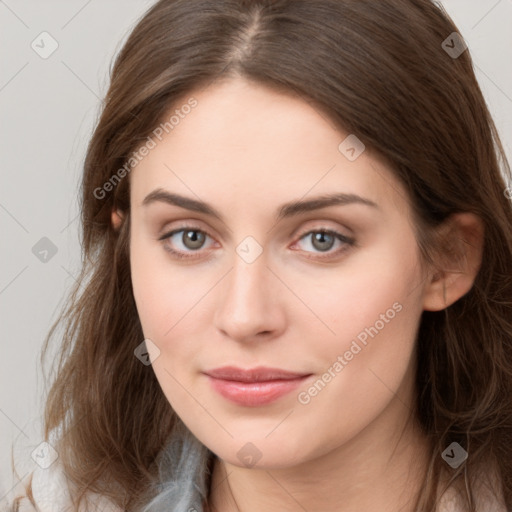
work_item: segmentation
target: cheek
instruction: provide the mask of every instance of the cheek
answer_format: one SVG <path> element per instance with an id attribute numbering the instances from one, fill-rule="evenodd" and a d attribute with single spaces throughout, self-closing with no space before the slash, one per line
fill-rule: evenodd
<path id="1" fill-rule="evenodd" d="M 130 251 L 131 271 L 134 298 L 144 333 L 146 337 L 161 343 L 165 338 L 170 336 L 181 318 L 185 317 L 199 292 L 197 288 L 201 288 L 196 281 L 185 278 L 187 273 L 171 265 L 168 255 L 161 245 L 147 240 L 135 230 L 132 234 Z"/>
<path id="2" fill-rule="evenodd" d="M 193 272 L 189 270 L 184 272 L 170 264 L 167 254 L 164 249 L 139 239 L 136 234 L 132 238 L 131 249 L 131 268 L 133 292 L 138 313 L 145 339 L 150 339 L 160 350 L 159 356 L 152 362 L 152 368 L 168 401 L 175 410 L 185 415 L 193 404 L 179 383 L 186 380 L 184 373 L 194 371 L 194 357 L 198 348 L 189 342 L 194 336 L 194 329 L 201 329 L 197 316 L 201 310 L 199 299 L 206 291 L 204 281 L 191 279 Z M 195 414 L 200 414 L 199 409 Z"/>
<path id="3" fill-rule="evenodd" d="M 335 334 L 320 337 L 313 349 L 315 355 L 324 362 L 323 372 L 313 386 L 305 390 L 299 402 L 317 412 L 321 417 L 324 413 L 336 419 L 332 424 L 356 430 L 380 413 L 397 393 L 405 403 L 409 397 L 400 394 L 412 392 L 411 372 L 416 335 L 422 311 L 420 276 L 415 244 L 414 240 L 401 244 L 390 244 L 379 251 L 373 251 L 354 259 L 340 276 L 311 294 L 319 311 L 323 311 L 326 322 Z M 407 382 L 406 390 L 400 390 L 405 378 Z"/>
<path id="4" fill-rule="evenodd" d="M 317 338 L 314 351 L 318 350 L 326 364 L 333 364 L 339 355 L 344 356 L 351 370 L 344 373 L 347 379 L 355 371 L 359 380 L 364 372 L 367 378 L 375 380 L 375 376 L 367 376 L 372 368 L 388 376 L 394 372 L 398 377 L 404 372 L 414 346 L 415 336 L 422 308 L 417 246 L 412 235 L 398 240 L 390 240 L 367 251 L 362 251 L 347 259 L 338 272 L 325 272 L 325 278 L 315 280 L 316 286 L 311 286 L 309 277 L 303 278 L 302 287 L 308 305 L 324 323 L 324 327 L 318 322 L 303 326 L 311 332 L 310 339 Z M 314 328 L 323 336 L 314 335 Z"/>
<path id="5" fill-rule="evenodd" d="M 180 266 L 173 262 L 163 247 L 151 241 L 146 241 L 135 233 L 132 239 L 131 249 L 131 266 L 133 293 L 144 336 L 154 342 L 160 351 L 158 358 L 153 362 L 152 367 L 168 400 L 177 411 L 186 412 L 190 406 L 190 397 L 178 383 L 187 382 L 200 368 L 198 355 L 208 349 L 202 343 L 207 329 L 211 327 L 211 301 L 215 292 L 214 287 L 219 278 L 219 272 L 206 266 L 200 268 L 196 265 Z"/>
<path id="6" fill-rule="evenodd" d="M 410 313 L 416 320 L 421 310 L 420 298 L 418 294 L 421 277 L 419 271 L 417 246 L 412 233 L 404 232 L 399 232 L 394 239 L 390 236 L 353 252 L 337 267 L 317 269 L 302 273 L 297 269 L 280 269 L 286 280 L 294 283 L 294 288 L 300 292 L 300 296 L 317 319 L 310 315 L 302 308 L 302 316 L 308 319 L 306 328 L 311 330 L 317 327 L 323 339 L 333 341 L 337 349 L 349 340 L 353 339 L 361 333 L 360 339 L 364 342 L 366 330 L 376 326 L 378 332 L 391 331 L 389 327 L 392 323 L 396 329 L 404 317 Z M 404 310 L 398 314 L 398 309 Z M 323 329 L 319 319 L 324 325 Z"/>

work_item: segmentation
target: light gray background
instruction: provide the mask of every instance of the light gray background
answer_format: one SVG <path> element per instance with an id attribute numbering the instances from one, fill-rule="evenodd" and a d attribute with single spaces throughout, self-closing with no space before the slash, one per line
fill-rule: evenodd
<path id="1" fill-rule="evenodd" d="M 10 463 L 11 444 L 16 440 L 15 451 L 18 455 L 20 476 L 24 476 L 36 466 L 29 453 L 41 442 L 41 424 L 44 390 L 39 358 L 43 340 L 78 272 L 80 257 L 78 238 L 77 190 L 85 149 L 99 111 L 99 104 L 107 89 L 109 65 L 112 57 L 119 49 L 139 16 L 152 4 L 153 0 L 4 0 L 0 0 L 0 45 L 1 49 L 0 86 L 2 173 L 0 196 L 0 221 L 2 237 L 2 253 L 0 277 L 0 309 L 4 336 L 0 361 L 0 509 L 6 492 L 22 489 L 19 483 L 11 474 Z M 508 157 L 512 162 L 512 0 L 444 0 L 443 4 L 467 42 L 474 61 L 477 76 L 506 148 Z M 31 42 L 46 30 L 58 43 L 58 50 L 44 60 L 31 47 Z M 47 237 L 58 247 L 58 252 L 44 264 L 32 252 L 32 247 L 43 237 Z"/>

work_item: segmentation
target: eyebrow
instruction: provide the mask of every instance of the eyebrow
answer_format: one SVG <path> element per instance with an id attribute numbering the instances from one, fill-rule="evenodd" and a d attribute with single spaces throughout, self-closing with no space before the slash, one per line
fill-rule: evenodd
<path id="1" fill-rule="evenodd" d="M 308 212 L 331 206 L 339 205 L 360 204 L 379 209 L 379 206 L 374 202 L 355 194 L 347 193 L 336 193 L 323 195 L 307 200 L 296 200 L 284 204 L 277 210 L 276 221 L 295 216 Z M 148 194 L 142 202 L 142 206 L 148 206 L 156 202 L 161 202 L 208 215 L 224 222 L 222 215 L 208 203 L 177 194 L 158 188 Z"/>

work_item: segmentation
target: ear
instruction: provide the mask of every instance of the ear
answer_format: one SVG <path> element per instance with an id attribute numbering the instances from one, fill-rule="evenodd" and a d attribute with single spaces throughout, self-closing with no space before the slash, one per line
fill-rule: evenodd
<path id="1" fill-rule="evenodd" d="M 447 231 L 446 240 L 438 265 L 438 271 L 433 275 L 424 290 L 424 296 L 423 309 L 429 311 L 440 311 L 454 303 L 468 292 L 472 287 L 481 264 L 482 258 L 484 238 L 484 226 L 482 220 L 476 215 L 466 212 L 452 215 L 441 229 Z"/>
<path id="2" fill-rule="evenodd" d="M 111 223 L 115 231 L 116 231 L 120 228 L 122 221 L 124 217 L 122 212 L 121 211 L 117 209 L 113 209 L 111 213 Z"/>

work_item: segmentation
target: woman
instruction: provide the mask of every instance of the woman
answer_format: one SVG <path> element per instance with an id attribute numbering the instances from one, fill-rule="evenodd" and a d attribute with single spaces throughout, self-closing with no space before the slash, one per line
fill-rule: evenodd
<path id="1" fill-rule="evenodd" d="M 139 22 L 116 60 L 104 108 L 86 154 L 82 192 L 84 269 L 66 314 L 61 366 L 45 407 L 45 437 L 59 459 L 36 471 L 26 494 L 14 507 L 83 510 L 87 503 L 101 510 L 234 511 L 506 511 L 512 507 L 512 208 L 506 192 L 511 170 L 476 80 L 467 48 L 450 18 L 430 0 L 214 1 L 160 0 Z"/>

